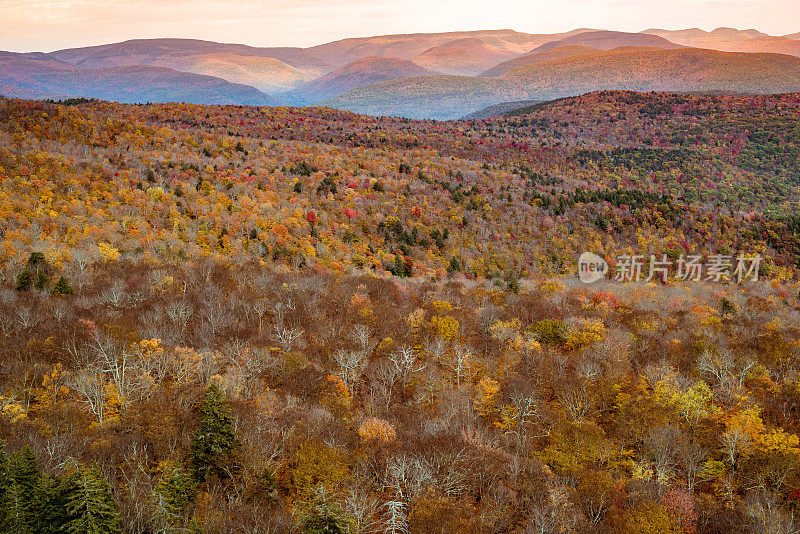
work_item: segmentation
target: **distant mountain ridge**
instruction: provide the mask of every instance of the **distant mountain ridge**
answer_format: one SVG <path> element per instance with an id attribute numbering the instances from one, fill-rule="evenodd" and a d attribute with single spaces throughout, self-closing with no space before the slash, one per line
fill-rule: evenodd
<path id="1" fill-rule="evenodd" d="M 667 49 L 631 47 L 621 47 L 613 50 L 575 55 L 517 66 L 501 76 L 492 78 L 439 76 L 400 79 L 351 90 L 326 103 L 333 107 L 374 115 L 397 115 L 417 118 L 455 119 L 486 107 L 505 102 L 524 100 L 548 100 L 600 90 L 668 91 L 724 91 L 748 93 L 776 93 L 800 91 L 800 58 L 786 55 L 734 53 L 690 48 Z"/>
<path id="2" fill-rule="evenodd" d="M 54 95 L 74 95 L 130 103 L 153 102 L 191 102 L 201 104 L 229 104 L 278 105 L 280 101 L 248 85 L 236 84 L 215 77 L 176 71 L 165 67 L 139 66 L 114 67 L 99 69 L 83 69 L 59 62 L 6 56 L 0 58 L 0 83 L 19 91 L 32 91 L 44 93 L 50 99 Z"/>
<path id="3" fill-rule="evenodd" d="M 686 90 L 704 90 L 710 86 L 720 90 L 770 92 L 793 86 L 785 81 L 793 76 L 795 65 L 789 62 L 782 78 L 776 71 L 778 60 L 770 60 L 770 69 L 747 71 L 741 58 L 692 53 L 694 64 L 683 65 L 687 73 L 697 73 L 698 65 L 706 70 L 693 76 L 673 71 L 671 63 L 678 55 L 661 65 L 651 63 L 652 50 L 704 49 L 731 53 L 800 55 L 800 33 L 774 37 L 754 29 L 720 28 L 709 31 L 696 28 L 673 30 L 653 28 L 636 33 L 586 28 L 551 34 L 530 34 L 507 29 L 433 33 L 418 33 L 349 38 L 310 47 L 261 47 L 192 39 L 136 39 L 115 43 L 54 51 L 24 53 L 0 52 L 0 93 L 39 98 L 81 96 L 129 102 L 174 100 L 210 104 L 305 105 L 321 102 L 338 107 L 354 106 L 377 113 L 409 114 L 415 117 L 455 118 L 505 101 L 534 100 L 596 88 L 604 78 L 612 87 L 631 88 L 658 86 L 658 79 Z M 570 65 L 579 65 L 593 54 L 628 47 L 624 67 L 604 55 L 594 69 L 582 67 L 592 83 L 568 73 Z M 522 67 L 540 76 L 512 74 Z M 617 68 L 629 69 L 629 81 L 623 80 Z M 752 81 L 756 72 L 763 72 L 765 79 Z M 748 60 L 763 67 L 764 62 L 753 56 Z"/>
<path id="4" fill-rule="evenodd" d="M 301 102 L 312 103 L 334 97 L 353 88 L 398 78 L 427 75 L 435 73 L 411 61 L 397 58 L 381 57 L 367 57 L 352 62 L 339 68 L 328 74 L 301 86 L 295 92 Z"/>

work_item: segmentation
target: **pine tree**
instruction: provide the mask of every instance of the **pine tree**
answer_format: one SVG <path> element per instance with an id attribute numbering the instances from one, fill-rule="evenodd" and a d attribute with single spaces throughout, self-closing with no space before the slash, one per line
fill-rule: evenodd
<path id="1" fill-rule="evenodd" d="M 42 269 L 37 269 L 36 274 L 34 278 L 34 286 L 36 290 L 42 291 L 48 288 L 49 282 L 49 277 L 46 272 Z"/>
<path id="2" fill-rule="evenodd" d="M 41 480 L 40 494 L 36 504 L 38 525 L 37 532 L 41 534 L 54 534 L 63 532 L 64 527 L 67 522 L 66 499 L 65 501 L 67 487 L 64 481 L 44 475 Z"/>
<path id="3" fill-rule="evenodd" d="M 186 530 L 186 526 L 190 523 L 187 516 L 197 494 L 197 483 L 190 473 L 177 464 L 169 464 L 163 468 L 163 473 L 153 492 L 153 497 L 155 512 L 155 517 L 159 532 L 180 532 Z"/>
<path id="4" fill-rule="evenodd" d="M 32 277 L 31 272 L 27 267 L 18 274 L 16 278 L 15 289 L 20 292 L 30 290 L 32 283 Z"/>
<path id="5" fill-rule="evenodd" d="M 331 502 L 323 486 L 319 485 L 315 489 L 310 501 L 305 505 L 309 508 L 307 517 L 303 524 L 303 534 L 343 534 L 350 530 L 340 508 L 335 503 Z"/>
<path id="6" fill-rule="evenodd" d="M 67 278 L 61 275 L 58 280 L 51 290 L 52 294 L 57 295 L 69 295 L 73 294 L 73 289 Z"/>
<path id="7" fill-rule="evenodd" d="M 240 446 L 235 432 L 231 415 L 223 394 L 216 385 L 212 385 L 205 391 L 203 404 L 201 410 L 200 424 L 191 443 L 190 458 L 195 474 L 199 481 L 204 480 L 212 470 L 221 478 L 225 478 L 227 474 L 224 468 L 229 462 L 233 453 Z"/>
<path id="8" fill-rule="evenodd" d="M 70 460 L 65 464 L 68 474 L 65 484 L 65 498 L 66 520 L 63 530 L 70 534 L 96 534 L 121 533 L 120 518 L 116 506 L 113 494 L 106 480 L 98 471 L 96 466 L 91 467 L 80 464 L 74 460 Z"/>
<path id="9" fill-rule="evenodd" d="M 7 463 L 5 470 L 5 477 L 3 505 L 4 513 L 2 528 L 3 532 L 14 532 L 19 534 L 38 532 L 37 525 L 37 505 L 40 497 L 41 479 L 35 456 L 30 448 L 26 447 L 23 451 L 13 453 Z"/>
<path id="10" fill-rule="evenodd" d="M 10 470 L 9 461 L 5 453 L 5 442 L 0 440 L 0 526 L 5 522 L 6 512 L 5 500 L 7 494 L 7 490 L 11 483 L 10 476 Z"/>

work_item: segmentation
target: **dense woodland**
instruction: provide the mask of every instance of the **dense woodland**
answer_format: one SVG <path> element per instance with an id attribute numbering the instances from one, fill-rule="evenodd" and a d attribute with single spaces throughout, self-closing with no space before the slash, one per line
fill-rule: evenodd
<path id="1" fill-rule="evenodd" d="M 367 117 L 328 109 L 118 104 L 80 100 L 56 103 L 0 99 L 0 532 L 459 533 L 797 533 L 800 507 L 800 283 L 799 95 L 750 97 L 605 92 L 539 105 L 496 119 L 444 122 Z M 762 254 L 757 282 L 580 283 L 575 276 L 577 255 L 588 249 L 613 261 L 619 255 Z"/>

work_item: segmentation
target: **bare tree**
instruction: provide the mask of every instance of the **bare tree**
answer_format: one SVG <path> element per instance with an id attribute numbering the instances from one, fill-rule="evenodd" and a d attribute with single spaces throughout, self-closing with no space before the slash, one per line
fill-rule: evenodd
<path id="1" fill-rule="evenodd" d="M 671 477 L 676 464 L 676 451 L 681 435 L 680 431 L 676 428 L 672 427 L 662 427 L 650 430 L 644 440 L 644 445 L 648 455 L 652 463 L 655 478 L 658 483 L 660 492 L 661 485 L 666 483 Z"/>
<path id="2" fill-rule="evenodd" d="M 351 518 L 350 531 L 353 534 L 366 534 L 377 533 L 380 529 L 380 523 L 378 514 L 380 510 L 380 502 L 377 497 L 371 494 L 367 485 L 362 483 L 356 483 L 348 488 L 344 496 L 343 508 L 347 515 Z"/>
<path id="3" fill-rule="evenodd" d="M 291 349 L 295 342 L 301 337 L 303 333 L 302 329 L 295 327 L 290 328 L 280 325 L 276 325 L 276 337 L 278 342 L 286 353 Z"/>
<path id="4" fill-rule="evenodd" d="M 256 315 L 258 319 L 258 332 L 259 336 L 262 332 L 263 326 L 263 319 L 269 309 L 269 304 L 267 300 L 263 298 L 259 298 L 254 301 L 251 306 L 253 311 Z"/>
<path id="5" fill-rule="evenodd" d="M 72 389 L 77 392 L 81 400 L 97 418 L 98 423 L 102 424 L 106 418 L 106 403 L 107 387 L 108 383 L 104 374 L 100 371 L 96 369 L 91 369 L 87 370 L 83 370 L 74 375 L 73 379 L 70 384 Z"/>
<path id="6" fill-rule="evenodd" d="M 451 369 L 455 375 L 457 388 L 460 388 L 462 380 L 465 378 L 472 358 L 472 350 L 462 345 L 456 345 L 453 350 L 450 358 L 444 364 Z"/>
<path id="7" fill-rule="evenodd" d="M 738 460 L 742 454 L 750 448 L 750 438 L 742 429 L 734 427 L 728 429 L 719 436 L 719 441 L 726 458 L 731 466 L 732 470 L 736 472 L 738 465 Z"/>
<path id="8" fill-rule="evenodd" d="M 413 497 L 417 495 L 434 482 L 433 474 L 430 466 L 424 459 L 417 456 L 409 456 L 405 455 L 391 458 L 387 464 L 384 474 L 384 486 L 395 494 L 395 498 L 401 500 L 407 505 Z"/>
<path id="9" fill-rule="evenodd" d="M 398 378 L 405 387 L 411 376 L 415 373 L 424 370 L 427 364 L 417 361 L 417 358 L 413 351 L 410 347 L 404 346 L 396 350 L 393 354 L 389 356 L 389 360 L 394 364 L 398 372 Z"/>
<path id="10" fill-rule="evenodd" d="M 684 438 L 679 444 L 677 451 L 677 456 L 679 468 L 686 482 L 688 491 L 692 493 L 697 482 L 703 463 L 707 457 L 707 453 L 695 441 Z"/>
<path id="11" fill-rule="evenodd" d="M 166 314 L 176 327 L 178 335 L 177 336 L 180 341 L 184 338 L 189 321 L 193 314 L 192 308 L 185 302 L 180 300 L 170 303 L 166 308 Z"/>
<path id="12" fill-rule="evenodd" d="M 339 350 L 334 354 L 334 358 L 338 365 L 340 370 L 340 376 L 347 387 L 352 391 L 360 380 L 367 363 L 367 353 L 362 350 Z"/>
<path id="13" fill-rule="evenodd" d="M 559 398 L 562 406 L 565 410 L 576 423 L 582 423 L 591 413 L 593 409 L 593 400 L 585 387 L 580 387 L 563 394 Z"/>
<path id="14" fill-rule="evenodd" d="M 353 339 L 359 346 L 361 351 L 368 351 L 371 343 L 370 342 L 372 333 L 369 327 L 360 324 L 355 326 L 354 326 L 352 334 Z"/>
<path id="15" fill-rule="evenodd" d="M 539 437 L 544 437 L 550 435 L 550 427 L 544 424 L 544 414 L 540 404 L 533 396 L 518 395 L 511 398 L 511 405 L 513 409 L 511 412 L 512 425 L 505 430 L 506 434 L 515 436 L 517 449 L 520 452 L 526 444 L 528 439 Z M 539 432 L 531 432 L 533 424 L 539 424 Z"/>
<path id="16" fill-rule="evenodd" d="M 387 501 L 385 505 L 386 512 L 383 527 L 383 531 L 387 534 L 408 534 L 409 530 L 408 521 L 407 506 L 405 502 L 396 500 Z"/>
<path id="17" fill-rule="evenodd" d="M 780 504 L 781 499 L 779 495 L 771 491 L 757 490 L 747 494 L 745 498 L 746 510 L 752 521 L 753 531 L 765 534 L 795 534 L 800 533 L 800 528 L 795 522 L 792 514 L 783 509 Z"/>
<path id="18" fill-rule="evenodd" d="M 388 411 L 393 398 L 397 381 L 399 371 L 395 365 L 385 359 L 383 359 L 377 363 L 372 372 L 372 379 L 370 382 L 370 388 L 374 401 L 380 405 L 384 413 Z"/>

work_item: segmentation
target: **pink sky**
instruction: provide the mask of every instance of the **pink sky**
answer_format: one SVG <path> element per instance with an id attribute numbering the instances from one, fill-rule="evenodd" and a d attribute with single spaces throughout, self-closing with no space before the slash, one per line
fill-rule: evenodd
<path id="1" fill-rule="evenodd" d="M 552 33 L 582 27 L 637 31 L 652 27 L 671 29 L 698 27 L 708 30 L 722 26 L 757 29 L 777 36 L 800 31 L 800 0 L 519 0 L 507 1 L 449 0 L 285 0 L 277 1 L 233 0 L 0 0 L 0 49 L 18 51 L 49 51 L 62 48 L 115 42 L 133 38 L 181 37 L 250 44 L 256 46 L 308 46 L 347 37 L 402 33 L 508 28 L 531 33 Z"/>

